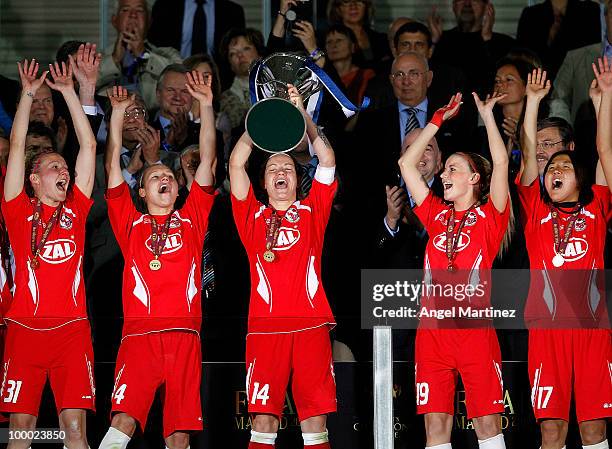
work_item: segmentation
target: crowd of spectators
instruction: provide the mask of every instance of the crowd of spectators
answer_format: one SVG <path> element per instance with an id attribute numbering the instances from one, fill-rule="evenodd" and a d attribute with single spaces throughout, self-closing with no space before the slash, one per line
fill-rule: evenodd
<path id="1" fill-rule="evenodd" d="M 288 11 L 299 7 L 297 0 L 281 0 L 267 40 L 258 29 L 246 28 L 243 7 L 229 0 L 158 0 L 149 6 L 145 0 L 119 0 L 111 18 L 117 34 L 116 42 L 101 51 L 99 68 L 76 77 L 79 98 L 98 141 L 94 204 L 88 219 L 86 274 L 88 300 L 98 360 L 111 359 L 120 335 L 120 301 L 122 257 L 110 227 L 104 199 L 104 159 L 109 115 L 108 88 L 119 84 L 137 95 L 125 114 L 121 159 L 123 176 L 133 190 L 137 189 L 139 173 L 148 165 L 161 161 L 176 170 L 183 188 L 198 162 L 196 149 L 200 126 L 199 107 L 186 88 L 186 74 L 193 69 L 212 77 L 217 138 L 216 198 L 206 239 L 204 259 L 204 352 L 207 359 L 242 360 L 249 290 L 248 264 L 232 220 L 226 169 L 232 147 L 244 130 L 244 118 L 250 106 L 249 70 L 255 61 L 275 51 L 297 52 L 322 67 L 356 106 L 369 96 L 370 106 L 348 120 L 329 95 L 325 95 L 318 120 L 337 153 L 337 170 L 340 186 L 327 230 L 323 267 L 326 289 L 339 324 L 332 335 L 337 359 L 368 359 L 372 354 L 359 333 L 359 277 L 361 268 L 421 268 L 427 236 L 411 209 L 415 204 L 400 177 L 397 163 L 404 143 L 409 145 L 437 108 L 447 103 L 452 93 L 461 92 L 466 102 L 458 119 L 445 123 L 423 158 L 418 169 L 433 191 L 442 191 L 438 175 L 446 155 L 456 151 L 473 151 L 490 158 L 484 126 L 479 122 L 471 91 L 484 97 L 495 92 L 507 94 L 494 110 L 511 161 L 508 177 L 511 187 L 520 165 L 521 127 L 525 111 L 527 74 L 542 66 L 554 82 L 548 104 L 539 109 L 538 156 L 545 163 L 547 152 L 575 148 L 579 157 L 594 168 L 595 116 L 590 97 L 593 93 L 591 64 L 600 56 L 612 57 L 612 18 L 606 6 L 602 21 L 599 4 L 590 0 L 550 0 L 524 9 L 517 24 L 516 38 L 495 31 L 495 7 L 490 0 L 452 0 L 455 24 L 445 24 L 434 9 L 425 24 L 409 17 L 395 17 L 385 34 L 372 28 L 375 6 L 374 0 L 328 0 L 326 22 L 318 28 L 300 16 L 294 21 Z M 55 142 L 73 170 L 77 147 L 75 134 L 63 99 L 43 84 L 33 100 L 26 150 L 33 151 Z M 0 154 L 5 161 L 20 85 L 0 74 Z M 520 226 L 516 226 L 509 251 L 497 261 L 503 268 L 528 268 Z M 84 42 L 68 41 L 58 49 L 56 60 L 66 62 Z M 304 152 L 296 155 L 306 175 L 317 162 Z M 257 189 L 261 155 L 254 154 L 249 169 Z M 601 23 L 608 31 L 602 35 Z"/>

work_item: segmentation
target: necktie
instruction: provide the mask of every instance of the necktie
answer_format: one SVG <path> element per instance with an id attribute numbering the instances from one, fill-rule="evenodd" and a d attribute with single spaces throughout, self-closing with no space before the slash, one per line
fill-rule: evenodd
<path id="1" fill-rule="evenodd" d="M 417 128 L 421 128 L 417 118 L 417 109 L 415 108 L 408 108 L 404 110 L 407 112 L 408 116 L 404 130 L 404 137 L 413 130 Z"/>
<path id="2" fill-rule="evenodd" d="M 196 11 L 194 15 L 192 34 L 192 54 L 206 53 L 208 52 L 207 41 L 207 25 L 206 16 L 204 10 L 204 6 L 205 0 L 195 0 L 196 4 Z"/>
<path id="3" fill-rule="evenodd" d="M 203 252 L 202 257 L 202 289 L 205 294 L 207 299 L 210 299 L 214 295 L 215 289 L 215 277 L 213 260 L 211 248 L 211 239 L 210 230 L 207 230 L 205 235 Z"/>

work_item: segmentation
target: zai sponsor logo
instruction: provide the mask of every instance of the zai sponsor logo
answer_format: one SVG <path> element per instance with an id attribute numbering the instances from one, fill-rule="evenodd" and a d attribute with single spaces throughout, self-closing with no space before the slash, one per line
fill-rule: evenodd
<path id="1" fill-rule="evenodd" d="M 76 252 L 76 245 L 73 240 L 65 239 L 58 239 L 45 243 L 42 249 L 39 257 L 46 262 L 52 264 L 60 264 L 67 261 L 73 257 Z"/>
<path id="2" fill-rule="evenodd" d="M 281 251 L 290 249 L 293 246 L 299 241 L 301 235 L 299 230 L 286 227 L 280 227 L 279 232 L 276 244 L 274 248 L 276 250 Z"/>
<path id="3" fill-rule="evenodd" d="M 446 246 L 447 238 L 446 233 L 442 233 L 436 236 L 435 236 L 433 240 L 433 244 L 435 248 L 442 252 L 446 252 Z M 456 251 L 459 252 L 468 247 L 470 243 L 470 236 L 466 233 L 462 232 L 459 238 Z"/>
<path id="4" fill-rule="evenodd" d="M 576 261 L 584 257 L 588 251 L 589 247 L 587 240 L 580 238 L 576 237 L 572 237 L 569 241 L 565 250 L 563 257 L 564 261 L 571 262 Z"/>
<path id="5" fill-rule="evenodd" d="M 162 254 L 169 254 L 177 251 L 183 247 L 182 235 L 179 233 L 174 233 L 167 236 Z M 145 244 L 149 251 L 153 252 L 151 244 L 151 236 L 146 240 Z"/>

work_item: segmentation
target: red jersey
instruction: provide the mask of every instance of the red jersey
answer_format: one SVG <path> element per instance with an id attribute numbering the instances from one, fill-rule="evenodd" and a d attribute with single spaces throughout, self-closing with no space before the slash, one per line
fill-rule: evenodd
<path id="1" fill-rule="evenodd" d="M 4 325 L 4 318 L 12 299 L 12 295 L 14 268 L 14 259 L 11 248 L 7 228 L 3 217 L 0 213 L 0 326 Z M 0 198 L 4 197 L 4 182 L 6 167 L 1 166 L 0 189 Z"/>
<path id="2" fill-rule="evenodd" d="M 551 261 L 556 254 L 551 209 L 542 199 L 540 192 L 540 184 L 538 178 L 529 186 L 522 186 L 517 178 L 517 185 L 520 201 L 531 271 L 531 282 L 525 312 L 525 320 L 533 326 L 588 327 L 609 327 L 604 286 L 604 248 L 606 237 L 607 222 L 610 217 L 610 206 L 611 194 L 608 187 L 595 185 L 592 188 L 594 195 L 593 201 L 581 208 L 574 223 L 574 227 L 563 256 L 564 264 L 556 269 Z M 563 238 L 568 221 L 573 215 L 559 210 L 559 237 Z"/>
<path id="3" fill-rule="evenodd" d="M 426 249 L 424 264 L 425 272 L 425 284 L 434 285 L 463 285 L 482 286 L 478 294 L 466 295 L 458 290 L 441 296 L 437 294 L 425 295 L 421 298 L 421 306 L 437 309 L 449 309 L 456 306 L 480 309 L 490 307 L 490 270 L 498 252 L 509 222 L 509 200 L 504 211 L 500 212 L 495 208 L 491 200 L 473 209 L 464 211 L 455 211 L 454 217 L 455 221 L 454 234 L 458 232 L 459 226 L 466 213 L 468 214 L 461 230 L 456 248 L 454 264 L 459 273 L 451 273 L 447 271 L 448 259 L 446 248 L 448 221 L 452 210 L 445 202 L 430 191 L 423 203 L 413 209 L 430 236 Z M 470 324 L 476 326 L 476 320 Z M 445 287 L 444 292 L 450 292 Z M 421 321 L 428 321 L 427 317 Z"/>
<path id="4" fill-rule="evenodd" d="M 301 201 L 297 201 L 284 213 L 274 250 L 275 258 L 274 262 L 266 262 L 263 257 L 266 247 L 266 237 L 267 227 L 273 210 L 256 200 L 251 186 L 245 199 L 241 201 L 232 195 L 232 209 L 238 232 L 248 255 L 251 277 L 251 288 L 249 318 L 249 333 L 279 333 L 294 332 L 327 325 L 335 325 L 335 321 L 321 283 L 321 257 L 325 231 L 337 185 L 336 181 L 329 185 L 323 184 L 314 179 L 308 197 Z"/>
<path id="5" fill-rule="evenodd" d="M 195 181 L 183 207 L 173 212 L 165 245 L 159 258 L 162 267 L 157 271 L 152 271 L 148 265 L 154 257 L 151 241 L 152 230 L 151 219 L 155 219 L 160 230 L 169 215 L 152 216 L 138 212 L 134 206 L 127 184 L 123 182 L 118 186 L 108 190 L 106 194 L 110 222 L 124 258 L 125 264 L 123 274 L 123 308 L 124 316 L 123 337 L 172 330 L 187 330 L 199 333 L 202 319 L 201 302 L 201 262 L 204 239 L 208 223 L 208 216 L 214 201 L 214 195 L 207 193 Z"/>
<path id="6" fill-rule="evenodd" d="M 85 236 L 85 222 L 93 201 L 86 197 L 75 184 L 68 194 L 57 221 L 48 236 L 47 240 L 38 257 L 39 267 L 35 270 L 29 265 L 32 258 L 31 243 L 31 233 L 35 198 L 29 198 L 23 190 L 16 198 L 9 201 L 2 200 L 2 210 L 15 258 L 15 288 L 14 297 L 5 318 L 35 330 L 46 330 L 56 328 L 74 321 L 87 319 L 86 303 L 83 278 L 83 256 Z M 56 208 L 42 204 L 42 221 L 47 224 Z M 41 236 L 42 228 L 38 232 L 38 240 Z"/>

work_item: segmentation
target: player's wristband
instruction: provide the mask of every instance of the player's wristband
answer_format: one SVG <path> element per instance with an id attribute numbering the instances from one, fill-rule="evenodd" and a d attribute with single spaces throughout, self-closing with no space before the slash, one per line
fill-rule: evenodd
<path id="1" fill-rule="evenodd" d="M 430 121 L 431 124 L 433 124 L 439 128 L 440 128 L 442 124 L 444 121 L 444 114 L 446 111 L 442 108 L 436 111 L 433 115 Z"/>

